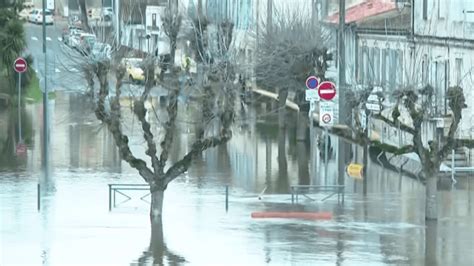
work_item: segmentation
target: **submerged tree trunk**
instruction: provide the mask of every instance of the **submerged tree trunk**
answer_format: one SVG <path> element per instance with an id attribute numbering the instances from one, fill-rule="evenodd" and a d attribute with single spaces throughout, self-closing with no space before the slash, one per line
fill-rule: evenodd
<path id="1" fill-rule="evenodd" d="M 164 196 L 164 190 L 158 189 L 158 190 L 151 192 L 151 199 L 150 216 L 152 223 L 155 221 L 161 221 L 162 215 L 163 204 Z"/>
<path id="2" fill-rule="evenodd" d="M 427 220 L 437 220 L 438 216 L 438 212 L 437 191 L 438 175 L 433 173 L 431 175 L 426 177 L 426 188 L 425 209 L 425 216 Z"/>
<path id="3" fill-rule="evenodd" d="M 284 88 L 278 90 L 278 98 L 279 118 L 279 127 L 281 128 L 285 128 L 286 124 L 286 102 L 288 94 L 288 90 Z"/>
<path id="4" fill-rule="evenodd" d="M 311 122 L 310 122 L 308 117 L 306 113 L 300 111 L 298 114 L 297 128 L 296 131 L 296 139 L 298 142 L 305 141 L 306 141 L 307 137 L 307 136 L 308 122 L 310 127 L 311 126 Z"/>

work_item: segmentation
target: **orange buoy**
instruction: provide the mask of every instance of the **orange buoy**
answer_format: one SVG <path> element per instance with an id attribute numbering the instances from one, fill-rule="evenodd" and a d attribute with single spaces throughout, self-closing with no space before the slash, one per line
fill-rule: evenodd
<path id="1" fill-rule="evenodd" d="M 319 220 L 328 220 L 332 219 L 332 213 L 328 212 L 254 212 L 250 214 L 252 218 L 291 218 L 298 219 Z"/>

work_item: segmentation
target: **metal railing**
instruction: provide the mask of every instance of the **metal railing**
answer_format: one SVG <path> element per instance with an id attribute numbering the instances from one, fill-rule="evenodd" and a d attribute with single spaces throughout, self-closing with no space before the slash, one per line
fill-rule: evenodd
<path id="1" fill-rule="evenodd" d="M 116 193 L 118 193 L 127 198 L 126 200 L 121 202 L 120 204 L 124 203 L 132 199 L 133 198 L 123 192 L 126 191 L 149 191 L 151 187 L 147 184 L 108 184 L 109 188 L 109 211 L 110 211 L 117 206 L 116 201 Z M 150 195 L 150 191 L 147 194 L 141 197 L 140 196 L 140 200 L 147 202 L 145 198 Z"/>
<path id="2" fill-rule="evenodd" d="M 291 198 L 292 204 L 298 202 L 299 194 L 313 201 L 316 199 L 313 199 L 307 195 L 311 192 L 314 193 L 329 192 L 333 193 L 323 198 L 321 201 L 324 201 L 328 199 L 337 194 L 338 198 L 338 202 L 344 203 L 344 195 L 345 185 L 328 185 L 324 186 L 320 185 L 295 185 L 291 187 Z"/>

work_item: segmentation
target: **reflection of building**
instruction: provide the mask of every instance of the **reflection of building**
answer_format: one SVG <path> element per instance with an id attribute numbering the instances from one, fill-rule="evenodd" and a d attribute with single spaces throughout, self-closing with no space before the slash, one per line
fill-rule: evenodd
<path id="1" fill-rule="evenodd" d="M 71 167 L 76 168 L 112 168 L 113 171 L 120 170 L 121 162 L 113 138 L 107 128 L 101 125 L 92 111 L 93 106 L 90 104 L 90 100 L 85 95 L 65 94 L 58 94 L 55 100 L 54 108 L 52 108 L 51 117 L 52 128 L 51 137 L 52 160 L 55 166 L 61 168 L 67 168 Z M 88 114 L 84 114 L 83 110 L 91 110 Z"/>

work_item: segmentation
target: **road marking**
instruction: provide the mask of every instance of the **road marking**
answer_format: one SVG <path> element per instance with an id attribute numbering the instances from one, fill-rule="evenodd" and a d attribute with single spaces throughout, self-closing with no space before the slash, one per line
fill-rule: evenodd
<path id="1" fill-rule="evenodd" d="M 62 42 L 62 38 L 60 37 L 58 37 L 58 41 L 61 42 Z"/>
<path id="2" fill-rule="evenodd" d="M 49 37 L 46 37 L 47 42 L 48 41 L 52 41 L 53 40 Z"/>
<path id="3" fill-rule="evenodd" d="M 30 38 L 34 41 L 38 41 L 38 38 L 33 36 L 33 37 Z"/>
<path id="4" fill-rule="evenodd" d="M 58 73 L 62 72 L 57 68 L 55 68 L 55 72 Z"/>
<path id="5" fill-rule="evenodd" d="M 71 68 L 70 71 L 73 72 L 77 72 L 79 71 L 75 68 Z"/>

